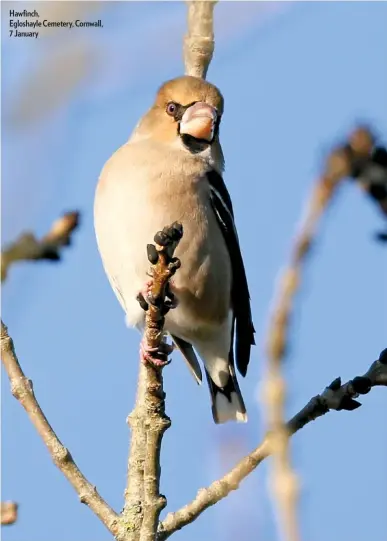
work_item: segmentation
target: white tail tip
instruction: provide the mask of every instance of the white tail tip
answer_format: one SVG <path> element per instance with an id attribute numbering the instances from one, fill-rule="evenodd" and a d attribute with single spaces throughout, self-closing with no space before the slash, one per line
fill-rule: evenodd
<path id="1" fill-rule="evenodd" d="M 220 393 L 216 394 L 214 407 L 215 413 L 216 422 L 220 424 L 230 421 L 247 422 L 248 417 L 242 405 L 236 392 L 232 392 L 230 396 L 231 396 L 231 401 L 230 403 L 226 396 Z"/>

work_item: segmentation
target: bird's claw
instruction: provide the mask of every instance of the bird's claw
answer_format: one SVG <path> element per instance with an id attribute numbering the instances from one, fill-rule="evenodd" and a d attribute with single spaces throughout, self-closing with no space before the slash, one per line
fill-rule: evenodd
<path id="1" fill-rule="evenodd" d="M 150 347 L 147 342 L 145 337 L 141 340 L 140 349 L 140 356 L 141 360 L 145 365 L 150 364 L 154 366 L 159 368 L 163 367 L 167 365 L 171 362 L 167 357 L 174 351 L 174 346 L 170 345 L 165 342 L 162 342 L 159 347 Z"/>
<path id="2" fill-rule="evenodd" d="M 151 291 L 153 284 L 153 280 L 151 279 L 146 282 L 142 291 L 138 294 L 136 298 L 140 305 L 143 310 L 147 311 L 150 305 L 158 306 L 153 297 Z M 178 305 L 178 301 L 176 297 L 171 290 L 170 284 L 168 282 L 166 289 L 165 296 L 162 308 L 163 315 L 165 315 L 172 309 L 176 308 Z"/>
<path id="3" fill-rule="evenodd" d="M 178 270 L 181 266 L 181 261 L 177 257 L 173 257 L 170 262 L 169 261 L 168 267 L 170 271 L 174 271 Z"/>
<path id="4" fill-rule="evenodd" d="M 176 308 L 178 305 L 178 301 L 176 297 L 172 292 L 170 286 L 170 284 L 167 284 L 163 305 L 161 309 L 162 311 L 162 315 L 164 316 L 172 309 Z"/>
<path id="5" fill-rule="evenodd" d="M 136 299 L 139 303 L 141 308 L 145 311 L 147 311 L 149 306 L 147 301 L 145 299 L 143 293 L 140 292 L 137 296 Z"/>
<path id="6" fill-rule="evenodd" d="M 145 284 L 143 289 L 138 294 L 136 298 L 140 305 L 143 310 L 146 311 L 148 310 L 149 304 L 152 304 L 152 300 L 151 289 L 153 285 L 153 281 L 154 280 L 150 279 Z"/>
<path id="7" fill-rule="evenodd" d="M 171 284 L 170 281 L 167 285 L 166 290 L 165 302 L 169 309 L 172 309 L 177 307 L 178 305 L 178 301 L 176 295 L 172 292 L 171 288 Z"/>
<path id="8" fill-rule="evenodd" d="M 178 304 L 177 298 L 173 295 L 174 296 L 165 299 L 164 304 L 165 308 L 169 309 L 168 310 L 176 308 Z"/>

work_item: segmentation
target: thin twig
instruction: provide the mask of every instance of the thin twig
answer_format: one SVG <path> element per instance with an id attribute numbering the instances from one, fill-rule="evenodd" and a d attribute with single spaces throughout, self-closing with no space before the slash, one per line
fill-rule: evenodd
<path id="1" fill-rule="evenodd" d="M 367 394 L 374 386 L 387 386 L 387 348 L 380 355 L 378 360 L 372 363 L 368 371 L 362 376 L 356 377 L 341 386 L 340 377 L 333 381 L 321 394 L 314 397 L 286 424 L 287 433 L 291 436 L 297 432 L 310 422 L 333 410 L 339 411 L 344 410 L 351 411 L 358 408 L 361 404 L 355 400 L 360 394 Z M 227 496 L 232 491 L 237 489 L 242 481 L 268 456 L 275 450 L 275 441 L 272 433 L 268 433 L 258 447 L 251 453 L 245 457 L 225 476 L 211 484 L 208 488 L 199 490 L 196 498 L 186 506 L 174 513 L 169 513 L 166 518 L 160 525 L 159 530 L 158 541 L 163 541 L 175 532 L 197 519 L 200 514 Z"/>
<path id="2" fill-rule="evenodd" d="M 188 0 L 188 31 L 184 40 L 184 55 L 185 71 L 186 75 L 196 76 L 205 79 L 209 65 L 213 55 L 214 50 L 213 13 L 217 0 L 208 0 L 202 1 Z"/>
<path id="3" fill-rule="evenodd" d="M 361 189 L 365 191 L 368 196 L 374 201 L 381 212 L 384 219 L 385 225 L 387 225 L 387 152 L 386 148 L 379 144 L 374 147 L 370 156 L 357 165 L 353 173 L 353 178 Z M 381 242 L 387 242 L 387 229 L 376 232 L 375 239 Z"/>
<path id="4" fill-rule="evenodd" d="M 154 541 L 156 536 L 160 513 L 166 504 L 166 498 L 160 494 L 160 477 L 161 473 L 160 460 L 161 445 L 163 434 L 171 423 L 165 412 L 165 395 L 163 388 L 162 368 L 167 359 L 167 354 L 163 352 L 165 315 L 172 305 L 168 299 L 171 295 L 168 287 L 169 281 L 180 265 L 180 261 L 172 256 L 182 235 L 182 228 L 180 224 L 174 223 L 155 235 L 155 245 L 148 245 L 148 257 L 152 265 L 151 269 L 152 283 L 149 299 L 142 298 L 146 308 L 145 325 L 145 338 L 148 345 L 159 350 L 160 366 L 140 363 L 139 383 L 135 409 L 129 417 L 132 434 L 132 440 L 129 456 L 128 479 L 122 522 L 126 529 L 131 531 L 133 540 Z"/>
<path id="5" fill-rule="evenodd" d="M 7 328 L 1 320 L 1 347 L 2 361 L 10 381 L 12 394 L 22 405 L 46 446 L 55 465 L 61 470 L 78 494 L 80 501 L 85 504 L 94 512 L 114 536 L 118 531 L 118 516 L 99 494 L 94 486 L 86 479 L 77 466 L 68 450 L 62 444 L 46 418 L 34 394 L 32 383 L 23 372 L 16 355 L 12 338 L 9 336 Z"/>
<path id="6" fill-rule="evenodd" d="M 295 239 L 289 263 L 280 280 L 279 291 L 269 326 L 267 350 L 268 360 L 268 372 L 264 390 L 266 402 L 268 424 L 272 434 L 274 449 L 273 455 L 272 486 L 284 528 L 284 534 L 289 540 L 296 541 L 299 537 L 297 521 L 298 482 L 290 463 L 289 454 L 288 433 L 284 423 L 284 413 L 286 396 L 284 379 L 281 372 L 281 367 L 286 354 L 289 326 L 294 298 L 301 282 L 302 270 L 314 240 L 320 220 L 328 208 L 342 180 L 353 173 L 354 164 L 370 155 L 373 145 L 373 137 L 367 129 L 359 128 L 351 135 L 348 144 L 334 151 L 327 161 L 325 172 L 313 189 L 307 205 L 306 216 L 299 232 Z"/>
<path id="7" fill-rule="evenodd" d="M 1 502 L 0 519 L 0 525 L 9 525 L 13 524 L 17 521 L 18 515 L 18 507 L 17 503 L 13 502 Z"/>
<path id="8" fill-rule="evenodd" d="M 18 261 L 36 261 L 41 260 L 60 261 L 60 249 L 70 244 L 72 234 L 79 224 L 79 212 L 68 212 L 54 222 L 48 234 L 44 236 L 41 240 L 37 240 L 35 236 L 31 233 L 25 233 L 8 247 L 1 251 L 1 279 L 2 283 L 6 279 L 9 268 L 12 264 Z"/>

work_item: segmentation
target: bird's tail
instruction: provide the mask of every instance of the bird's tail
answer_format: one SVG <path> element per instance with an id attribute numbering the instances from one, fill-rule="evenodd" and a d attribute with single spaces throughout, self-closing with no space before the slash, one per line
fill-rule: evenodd
<path id="1" fill-rule="evenodd" d="M 228 421 L 247 422 L 247 415 L 245 406 L 242 395 L 232 366 L 229 366 L 230 374 L 226 385 L 222 388 L 215 384 L 207 370 L 206 369 L 206 374 L 211 396 L 212 408 L 212 412 L 215 423 L 220 424 Z"/>

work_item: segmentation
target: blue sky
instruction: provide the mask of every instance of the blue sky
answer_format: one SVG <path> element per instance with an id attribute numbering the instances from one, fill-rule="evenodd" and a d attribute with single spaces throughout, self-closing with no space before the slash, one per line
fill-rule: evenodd
<path id="1" fill-rule="evenodd" d="M 27 227 L 42 235 L 53 220 L 66 209 L 80 208 L 83 224 L 61 264 L 19 265 L 13 269 L 3 293 L 2 310 L 23 367 L 48 418 L 86 476 L 117 511 L 122 507 L 129 437 L 125 420 L 134 403 L 139 335 L 125 327 L 123 314 L 103 272 L 94 238 L 92 211 L 95 184 L 105 160 L 126 140 L 137 121 L 150 104 L 161 81 L 183 73 L 181 46 L 187 9 L 183 3 L 101 3 L 95 4 L 90 18 L 101 18 L 105 28 L 75 33 L 61 31 L 38 40 L 12 40 L 6 35 L 8 3 L 3 3 L 2 72 L 2 241 L 4 245 Z M 168 496 L 168 510 L 175 510 L 193 498 L 198 488 L 209 484 L 259 442 L 265 426 L 257 397 L 265 367 L 264 342 L 274 285 L 287 255 L 306 198 L 332 144 L 340 141 L 359 120 L 372 123 L 386 144 L 387 49 L 386 2 L 220 3 L 216 8 L 216 53 L 207 77 L 222 89 L 227 104 L 220 134 L 226 158 L 225 179 L 234 202 L 236 218 L 250 284 L 257 338 L 247 378 L 240 382 L 249 412 L 248 425 L 213 425 L 207 388 L 197 387 L 177 354 L 165 372 L 167 411 L 174 423 L 164 438 L 162 461 L 162 491 Z M 386 249 L 373 241 L 373 233 L 384 225 L 376 209 L 351 183 L 344 184 L 324 223 L 308 266 L 292 326 L 290 354 L 285 368 L 290 390 L 287 407 L 289 417 L 340 374 L 344 380 L 363 373 L 386 345 Z M 386 535 L 387 467 L 386 393 L 381 387 L 362 399 L 364 406 L 354 413 L 332 413 L 305 428 L 292 442 L 292 457 L 303 486 L 299 512 L 303 539 L 318 541 L 341 539 L 382 541 Z M 5 541 L 102 541 L 111 537 L 86 506 L 80 505 L 73 490 L 53 464 L 20 405 L 11 396 L 7 379 L 2 371 L 2 498 L 20 502 L 20 521 L 2 532 Z M 275 516 L 267 489 L 268 461 L 229 498 L 207 512 L 195 523 L 176 535 L 176 540 L 233 539 L 236 530 L 241 541 L 277 539 Z"/>

